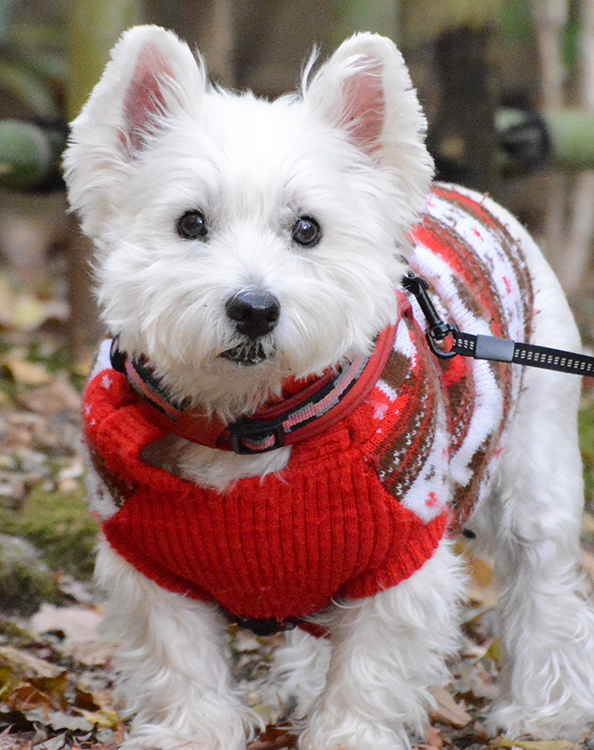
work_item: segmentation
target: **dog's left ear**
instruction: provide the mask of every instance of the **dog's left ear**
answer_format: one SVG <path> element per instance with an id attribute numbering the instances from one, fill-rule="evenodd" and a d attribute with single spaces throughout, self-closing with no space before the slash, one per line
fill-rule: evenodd
<path id="1" fill-rule="evenodd" d="M 394 44 L 387 38 L 372 33 L 360 33 L 345 41 L 328 61 L 320 68 L 304 91 L 304 100 L 307 106 L 330 125 L 343 130 L 351 142 L 381 165 L 392 169 L 397 189 L 401 192 L 403 205 L 410 213 L 409 217 L 412 221 L 425 205 L 425 198 L 433 176 L 433 162 L 425 146 L 426 121 L 402 56 Z"/>
<path id="2" fill-rule="evenodd" d="M 99 83 L 95 87 L 81 113 L 71 125 L 71 136 L 64 157 L 65 176 L 71 206 L 80 216 L 84 232 L 91 237 L 99 236 L 105 223 L 117 208 L 117 189 L 128 177 L 133 166 L 170 123 L 186 119 L 199 120 L 206 87 L 206 73 L 201 59 L 194 56 L 186 44 L 172 32 L 153 25 L 133 27 L 125 32 L 111 52 L 111 57 Z"/>

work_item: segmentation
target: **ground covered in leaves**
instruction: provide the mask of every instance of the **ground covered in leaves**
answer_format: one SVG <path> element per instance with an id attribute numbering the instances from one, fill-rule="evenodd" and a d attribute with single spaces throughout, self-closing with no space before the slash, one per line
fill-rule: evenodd
<path id="1" fill-rule="evenodd" d="M 58 293 L 50 287 L 33 293 L 15 285 L 5 274 L 0 277 L 0 748 L 117 748 L 127 730 L 113 693 L 113 645 L 102 640 L 98 632 L 103 612 L 101 599 L 90 583 L 96 527 L 86 512 L 79 414 L 80 391 L 91 361 L 72 362 L 66 357 L 65 324 L 68 312 Z M 496 598 L 489 564 L 470 558 L 473 585 L 463 624 L 464 645 L 452 666 L 453 680 L 447 689 L 436 690 L 431 727 L 419 748 L 522 748 L 526 750 L 570 750 L 578 747 L 594 750 L 594 736 L 584 737 L 578 745 L 563 741 L 539 744 L 531 739 L 488 738 L 482 722 L 493 695 L 500 662 L 493 607 Z M 263 706 L 258 691 L 265 677 L 274 647 L 283 636 L 262 639 L 232 627 L 228 645 L 238 679 L 244 684 L 251 704 L 262 713 L 269 726 L 253 743 L 250 750 L 270 750 L 295 746 L 296 739 L 289 720 Z M 586 465 L 586 486 L 590 509 L 594 495 L 594 390 L 586 390 L 581 415 L 582 447 Z M 591 590 L 594 586 L 594 518 L 589 510 L 584 516 L 584 567 Z"/>

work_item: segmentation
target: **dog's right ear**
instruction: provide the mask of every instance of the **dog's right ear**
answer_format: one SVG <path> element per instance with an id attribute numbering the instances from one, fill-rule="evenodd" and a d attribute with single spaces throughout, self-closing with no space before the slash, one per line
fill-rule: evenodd
<path id="1" fill-rule="evenodd" d="M 396 192 L 400 218 L 404 225 L 411 225 L 423 210 L 433 174 L 433 163 L 425 145 L 426 122 L 402 55 L 390 39 L 372 33 L 359 33 L 344 42 L 304 87 L 304 102 L 311 112 L 327 124 L 342 131 L 350 142 L 391 175 Z"/>
<path id="2" fill-rule="evenodd" d="M 206 84 L 206 73 L 201 60 L 194 57 L 188 46 L 173 33 L 160 27 L 147 25 L 133 28 L 124 33 L 114 48 L 103 75 L 80 114 L 72 123 L 70 140 L 64 156 L 65 177 L 71 206 L 80 216 L 83 230 L 90 238 L 98 235 L 105 220 L 111 213 L 111 200 L 115 186 L 127 176 L 129 166 L 169 122 L 173 122 L 182 116 L 198 118 Z"/>

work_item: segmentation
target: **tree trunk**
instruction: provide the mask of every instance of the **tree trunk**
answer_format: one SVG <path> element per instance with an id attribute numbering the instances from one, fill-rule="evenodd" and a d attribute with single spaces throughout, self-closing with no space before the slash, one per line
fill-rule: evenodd
<path id="1" fill-rule="evenodd" d="M 68 23 L 68 46 L 70 74 L 66 100 L 68 117 L 71 119 L 77 115 L 100 77 L 109 56 L 109 52 L 124 29 L 141 20 L 140 0 L 71 0 L 69 4 Z M 70 309 L 70 346 L 73 356 L 80 356 L 96 345 L 101 333 L 97 308 L 91 290 L 90 260 L 92 251 L 91 243 L 80 232 L 72 219 L 71 231 L 72 241 L 69 248 L 68 271 L 68 293 Z"/>
<path id="2" fill-rule="evenodd" d="M 561 42 L 563 29 L 568 15 L 568 0 L 532 0 L 532 12 L 537 34 L 537 43 L 539 52 L 541 76 L 541 103 L 543 108 L 560 109 L 563 103 L 563 84 L 564 70 L 561 53 Z M 565 250 L 564 245 L 566 224 L 565 220 L 567 187 L 567 176 L 559 172 L 552 171 L 547 175 L 545 196 L 546 206 L 546 217 L 544 250 L 555 271 L 561 276 L 563 271 Z"/>
<path id="3" fill-rule="evenodd" d="M 437 40 L 435 59 L 438 77 L 439 99 L 436 121 L 428 136 L 428 146 L 436 161 L 438 177 L 458 182 L 476 189 L 493 192 L 496 186 L 497 177 L 495 157 L 497 149 L 497 138 L 494 125 L 497 101 L 489 61 L 490 28 L 460 27 L 452 31 L 443 32 Z"/>
<path id="4" fill-rule="evenodd" d="M 586 271 L 591 256 L 594 233 L 594 170 L 590 169 L 581 173 L 576 179 L 569 240 L 570 251 L 564 265 L 563 283 L 569 293 L 577 290 Z M 594 0 L 582 0 L 578 42 L 580 70 L 579 91 L 580 102 L 585 112 L 594 117 Z"/>

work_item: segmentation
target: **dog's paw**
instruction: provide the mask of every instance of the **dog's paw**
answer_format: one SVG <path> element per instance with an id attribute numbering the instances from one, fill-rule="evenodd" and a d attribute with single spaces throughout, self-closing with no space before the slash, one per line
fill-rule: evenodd
<path id="1" fill-rule="evenodd" d="M 246 743 L 245 737 L 232 739 L 222 726 L 220 735 L 216 733 L 209 727 L 202 727 L 197 725 L 192 733 L 184 734 L 179 734 L 171 730 L 155 725 L 146 725 L 133 730 L 120 746 L 118 750 L 244 750 Z"/>
<path id="2" fill-rule="evenodd" d="M 300 738 L 299 750 L 409 750 L 411 743 L 403 725 L 394 725 L 390 727 L 380 721 L 364 721 L 359 717 L 353 715 L 349 716 L 344 713 L 342 721 L 331 724 L 325 723 L 320 715 L 314 716 L 313 720 Z"/>
<path id="3" fill-rule="evenodd" d="M 578 595 L 564 593 L 558 588 L 552 590 L 556 595 L 541 603 L 540 621 L 547 625 L 527 636 L 518 629 L 507 632 L 509 664 L 504 664 L 499 700 L 493 705 L 488 727 L 494 731 L 503 729 L 510 738 L 529 733 L 541 740 L 561 739 L 578 740 L 594 720 L 594 613 Z M 517 623 L 528 622 L 518 618 Z"/>
<path id="4" fill-rule="evenodd" d="M 246 743 L 253 739 L 256 727 L 263 730 L 263 724 L 253 711 L 243 706 L 234 706 L 235 710 L 219 710 L 215 716 L 197 712 L 189 716 L 187 710 L 193 703 L 190 700 L 176 716 L 170 715 L 165 723 L 156 723 L 152 717 L 137 715 L 131 725 L 130 731 L 119 750 L 245 750 Z"/>
<path id="5" fill-rule="evenodd" d="M 545 706 L 538 711 L 514 704 L 496 704 L 492 710 L 487 721 L 487 729 L 493 736 L 503 731 L 509 738 L 515 738 L 527 734 L 539 740 L 563 740 L 576 741 L 587 731 L 589 725 L 594 723 L 594 706 L 590 711 L 580 707 L 565 708 L 561 713 L 553 712 Z"/>

